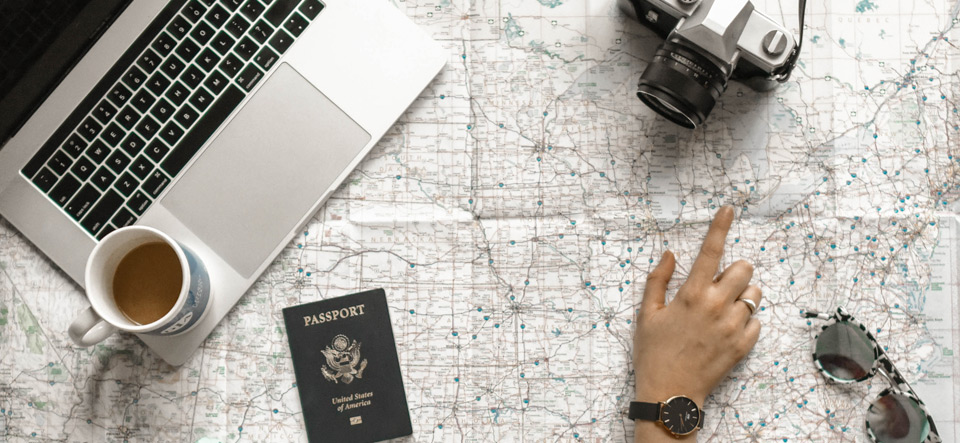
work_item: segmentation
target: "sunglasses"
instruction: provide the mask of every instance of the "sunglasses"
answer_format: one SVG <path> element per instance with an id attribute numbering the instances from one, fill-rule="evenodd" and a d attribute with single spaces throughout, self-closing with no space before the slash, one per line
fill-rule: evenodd
<path id="1" fill-rule="evenodd" d="M 817 336 L 813 360 L 819 371 L 829 379 L 842 383 L 862 382 L 879 373 L 889 382 L 890 387 L 883 390 L 868 408 L 865 421 L 866 431 L 873 443 L 942 443 L 932 418 L 919 398 L 865 326 L 858 322 L 840 306 L 834 315 L 812 311 L 803 312 L 804 317 L 832 321 L 823 327 Z"/>

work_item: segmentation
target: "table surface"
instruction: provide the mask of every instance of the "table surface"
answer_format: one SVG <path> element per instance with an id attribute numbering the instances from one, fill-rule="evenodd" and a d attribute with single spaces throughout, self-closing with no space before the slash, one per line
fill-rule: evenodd
<path id="1" fill-rule="evenodd" d="M 704 126 L 692 132 L 666 123 L 636 99 L 636 82 L 659 42 L 652 32 L 625 18 L 609 0 L 397 1 L 393 3 L 449 50 L 448 65 L 296 239 L 289 245 L 185 365 L 169 367 L 133 336 L 120 334 L 93 348 L 75 348 L 65 332 L 70 320 L 89 304 L 80 290 L 7 222 L 0 220 L 0 440 L 143 441 L 304 441 L 303 421 L 281 314 L 283 307 L 379 287 L 386 289 L 416 441 L 625 440 L 634 432 L 622 414 L 632 397 L 631 334 L 644 278 L 664 249 L 674 250 L 680 263 L 674 285 L 685 277 L 715 208 L 730 203 L 738 209 L 723 260 L 750 259 L 765 297 L 757 315 L 764 327 L 759 344 L 710 397 L 701 441 L 865 441 L 864 412 L 884 382 L 842 386 L 825 382 L 809 361 L 817 324 L 801 318 L 802 309 L 830 310 L 841 304 L 868 326 L 929 407 L 946 441 L 960 441 L 960 223 L 954 215 L 960 210 L 960 56 L 956 1 L 810 1 L 800 63 L 789 82 L 765 94 L 732 82 Z M 793 1 L 757 3 L 774 19 L 796 29 L 797 15 Z"/>

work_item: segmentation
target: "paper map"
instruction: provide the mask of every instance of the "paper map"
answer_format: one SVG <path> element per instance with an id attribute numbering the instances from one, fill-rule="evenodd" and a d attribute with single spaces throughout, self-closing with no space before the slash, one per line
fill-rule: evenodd
<path id="1" fill-rule="evenodd" d="M 0 441 L 306 441 L 281 308 L 382 286 L 386 290 L 416 441 L 621 441 L 633 439 L 633 425 L 624 415 L 634 390 L 631 362 L 633 320 L 646 275 L 666 248 L 676 251 L 679 264 L 673 287 L 683 281 L 716 207 L 730 203 L 738 209 L 723 261 L 750 260 L 765 297 L 757 314 L 764 327 L 758 345 L 708 400 L 700 442 L 866 442 L 862 419 L 885 381 L 840 386 L 825 382 L 809 358 L 819 323 L 801 318 L 801 309 L 832 310 L 841 304 L 868 327 L 929 407 L 945 442 L 960 440 L 960 223 L 954 214 L 960 211 L 960 30 L 957 1 L 877 0 L 809 2 L 801 61 L 789 82 L 765 94 L 732 82 L 702 129 L 688 131 L 662 120 L 635 97 L 637 80 L 660 42 L 651 31 L 628 19 L 607 0 L 406 0 L 393 3 L 449 50 L 448 65 L 345 183 L 182 367 L 169 367 L 132 335 L 117 335 L 89 350 L 73 347 L 66 326 L 88 303 L 80 290 L 9 224 L 0 220 Z M 758 2 L 758 8 L 796 31 L 797 4 L 785 0 Z M 291 174 L 310 173 L 290 159 Z"/>

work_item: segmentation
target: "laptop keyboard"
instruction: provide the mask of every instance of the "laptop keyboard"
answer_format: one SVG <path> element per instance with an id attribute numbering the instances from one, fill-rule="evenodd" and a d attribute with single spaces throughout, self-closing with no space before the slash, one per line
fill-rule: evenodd
<path id="1" fill-rule="evenodd" d="M 21 172 L 93 237 L 100 239 L 114 230 L 134 223 L 164 190 L 323 8 L 318 0 L 191 0 L 171 3 L 154 21 Z"/>

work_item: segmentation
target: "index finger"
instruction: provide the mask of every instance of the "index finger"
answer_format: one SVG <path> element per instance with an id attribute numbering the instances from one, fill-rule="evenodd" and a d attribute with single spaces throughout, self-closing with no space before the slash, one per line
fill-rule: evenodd
<path id="1" fill-rule="evenodd" d="M 688 281 L 698 284 L 703 284 L 711 282 L 716 274 L 723 254 L 723 250 L 725 243 L 725 239 L 732 223 L 734 213 L 732 207 L 726 206 L 720 209 L 716 214 L 710 226 L 704 242 L 688 277 Z"/>

